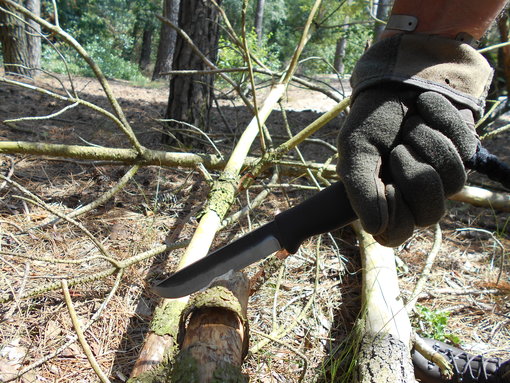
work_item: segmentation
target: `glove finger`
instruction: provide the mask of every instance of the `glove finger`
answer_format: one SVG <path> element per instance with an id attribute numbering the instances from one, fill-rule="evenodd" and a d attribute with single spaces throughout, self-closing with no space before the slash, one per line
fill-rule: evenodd
<path id="1" fill-rule="evenodd" d="M 413 233 L 415 225 L 413 216 L 409 208 L 403 199 L 399 191 L 391 184 L 386 186 L 386 198 L 388 202 L 389 218 L 388 224 L 385 230 L 380 234 L 373 237 L 381 244 L 388 247 L 395 247 L 400 245 L 408 239 Z"/>
<path id="2" fill-rule="evenodd" d="M 462 160 L 451 140 L 438 131 L 427 126 L 419 116 L 413 116 L 407 120 L 404 126 L 403 142 L 411 147 L 413 152 L 417 154 L 424 162 L 432 166 L 438 173 L 442 181 L 445 195 L 448 196 L 455 194 L 462 188 L 466 180 L 466 174 Z"/>
<path id="3" fill-rule="evenodd" d="M 428 126 L 441 132 L 452 141 L 463 161 L 470 159 L 476 151 L 476 148 L 478 140 L 474 128 L 474 122 L 471 111 L 467 111 L 470 115 L 460 113 L 458 109 L 445 97 L 435 92 L 425 92 L 418 96 L 416 104 L 419 112 Z M 470 120 L 467 124 L 465 120 Z"/>
<path id="4" fill-rule="evenodd" d="M 380 175 L 382 157 L 388 157 L 391 148 L 395 146 L 405 111 L 397 95 L 390 91 L 375 89 L 369 89 L 358 95 L 344 124 L 339 132 L 338 143 L 339 158 L 337 171 L 343 181 L 353 209 L 360 219 L 365 230 L 373 235 L 383 231 L 388 222 L 388 209 L 385 194 L 385 187 Z"/>
<path id="5" fill-rule="evenodd" d="M 355 155 L 344 156 L 339 149 L 339 160 L 337 168 L 338 173 L 343 182 L 352 207 L 360 220 L 362 225 L 366 231 L 372 234 L 378 233 L 386 227 L 388 220 L 388 209 L 385 194 L 385 189 L 384 184 L 379 176 L 381 165 L 381 157 L 377 148 L 367 142 L 357 142 Z"/>
<path id="6" fill-rule="evenodd" d="M 405 145 L 399 145 L 391 152 L 389 164 L 392 176 L 396 187 L 402 195 L 414 218 L 416 226 L 428 226 L 435 223 L 441 219 L 445 212 L 445 203 L 443 187 L 440 177 L 433 167 L 424 162 Z"/>

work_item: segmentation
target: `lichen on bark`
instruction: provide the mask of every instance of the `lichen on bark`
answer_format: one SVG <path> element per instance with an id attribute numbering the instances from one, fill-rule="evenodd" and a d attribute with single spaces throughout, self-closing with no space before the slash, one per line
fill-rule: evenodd
<path id="1" fill-rule="evenodd" d="M 178 300 L 173 300 L 171 301 L 165 301 L 164 305 L 159 305 L 155 310 L 153 319 L 151 322 L 151 326 L 150 330 L 159 335 L 169 335 L 176 339 L 177 337 L 179 326 L 179 322 L 183 308 L 186 306 L 186 302 Z"/>
<path id="2" fill-rule="evenodd" d="M 209 194 L 207 203 L 204 209 L 204 213 L 211 210 L 215 212 L 222 220 L 235 200 L 236 193 L 238 188 L 239 178 L 235 175 L 227 173 L 223 173 L 214 183 Z"/>
<path id="3" fill-rule="evenodd" d="M 356 382 L 361 383 L 410 383 L 415 382 L 409 347 L 400 340 L 395 338 L 393 335 L 380 333 L 376 335 L 368 333 L 363 337 L 358 357 L 358 366 Z"/>

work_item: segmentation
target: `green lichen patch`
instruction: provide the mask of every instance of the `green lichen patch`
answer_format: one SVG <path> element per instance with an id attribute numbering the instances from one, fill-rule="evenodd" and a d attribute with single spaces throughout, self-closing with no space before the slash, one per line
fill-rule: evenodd
<path id="1" fill-rule="evenodd" d="M 155 310 L 153 319 L 151 323 L 151 331 L 152 331 L 159 335 L 169 335 L 176 338 L 178 333 L 180 317 L 187 303 L 179 300 L 173 300 L 171 301 L 166 301 L 161 305 L 158 306 Z"/>
<path id="2" fill-rule="evenodd" d="M 239 178 L 235 175 L 223 174 L 214 183 L 208 197 L 208 202 L 204 210 L 204 212 L 211 210 L 215 212 L 222 220 L 235 200 L 235 197 L 238 187 Z"/>

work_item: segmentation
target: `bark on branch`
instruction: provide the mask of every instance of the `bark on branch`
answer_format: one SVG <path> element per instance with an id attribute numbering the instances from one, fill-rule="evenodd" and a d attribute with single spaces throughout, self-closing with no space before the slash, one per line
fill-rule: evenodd
<path id="1" fill-rule="evenodd" d="M 412 331 L 408 315 L 400 294 L 393 250 L 379 245 L 372 236 L 365 232 L 357 221 L 354 225 L 359 239 L 363 270 L 362 279 L 362 303 L 363 317 L 362 321 L 363 335 L 358 360 L 357 381 L 361 383 L 393 383 L 397 382 L 408 383 L 415 381 L 413 368 L 410 355 Z"/>

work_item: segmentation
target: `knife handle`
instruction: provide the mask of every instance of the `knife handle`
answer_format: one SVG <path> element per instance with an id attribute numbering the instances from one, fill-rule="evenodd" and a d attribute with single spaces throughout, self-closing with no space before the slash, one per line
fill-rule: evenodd
<path id="1" fill-rule="evenodd" d="M 336 182 L 303 202 L 277 215 L 274 220 L 276 224 L 277 231 L 276 236 L 282 246 L 290 253 L 295 253 L 303 242 L 312 236 L 332 231 L 348 224 L 358 218 L 352 209 L 343 184 L 342 182 Z"/>

